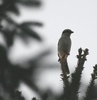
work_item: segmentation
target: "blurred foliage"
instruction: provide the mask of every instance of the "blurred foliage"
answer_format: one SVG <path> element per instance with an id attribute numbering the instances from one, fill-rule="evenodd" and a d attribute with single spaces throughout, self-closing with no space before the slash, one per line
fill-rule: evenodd
<path id="1" fill-rule="evenodd" d="M 41 52 L 41 53 L 34 58 L 29 60 L 29 66 L 28 66 L 25 68 L 24 68 L 19 65 L 15 65 L 11 63 L 8 57 L 8 52 L 13 45 L 15 37 L 17 36 L 23 40 L 25 42 L 27 42 L 27 39 L 31 38 L 35 40 L 35 39 L 40 42 L 41 42 L 42 39 L 38 33 L 34 30 L 33 26 L 40 27 L 43 25 L 41 22 L 37 22 L 33 21 L 23 22 L 19 24 L 14 20 L 10 17 L 8 13 L 10 13 L 15 14 L 19 16 L 20 15 L 19 6 L 24 5 L 22 6 L 33 7 L 40 7 L 41 5 L 41 1 L 37 0 L 1 0 L 0 3 L 0 35 L 1 33 L 4 37 L 6 44 L 7 47 L 5 47 L 2 45 L 0 45 L 0 100 L 25 100 L 23 96 L 21 96 L 21 92 L 17 91 L 16 91 L 19 86 L 21 82 L 23 82 L 33 90 L 39 95 L 41 96 L 42 94 L 40 90 L 38 88 L 35 83 L 34 76 L 34 72 L 39 66 L 37 65 L 39 61 L 42 58 L 49 54 L 50 52 L 49 50 Z"/>
<path id="2" fill-rule="evenodd" d="M 25 41 L 27 41 L 27 37 L 31 37 L 36 39 L 36 40 L 40 41 L 42 40 L 40 36 L 39 36 L 35 30 L 30 28 L 31 26 L 34 27 L 32 26 L 41 27 L 42 25 L 42 23 L 40 22 L 23 22 L 19 24 L 15 21 L 9 16 L 8 17 L 8 13 L 13 13 L 17 15 L 20 15 L 20 13 L 18 5 L 24 5 L 28 7 L 30 6 L 31 7 L 39 7 L 41 6 L 41 2 L 38 0 L 2 0 L 0 7 L 0 30 L 1 34 L 3 34 L 5 38 L 8 48 L 9 47 L 13 45 L 14 38 L 16 35 L 20 37 Z"/>

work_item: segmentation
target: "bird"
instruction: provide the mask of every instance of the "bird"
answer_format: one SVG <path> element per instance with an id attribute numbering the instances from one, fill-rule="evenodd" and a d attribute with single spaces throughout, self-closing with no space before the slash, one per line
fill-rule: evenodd
<path id="1" fill-rule="evenodd" d="M 72 33 L 75 33 L 70 29 L 66 29 L 64 30 L 63 30 L 62 34 L 58 42 L 58 54 L 59 60 L 57 60 L 61 63 L 64 62 L 64 66 L 66 68 L 64 68 L 66 73 L 69 74 L 70 73 L 68 65 L 67 60 L 68 55 L 70 55 L 71 45 L 72 42 L 70 37 Z"/>

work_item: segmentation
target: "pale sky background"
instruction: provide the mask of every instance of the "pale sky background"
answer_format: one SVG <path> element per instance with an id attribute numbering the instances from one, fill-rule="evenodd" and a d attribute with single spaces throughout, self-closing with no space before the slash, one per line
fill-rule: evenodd
<path id="1" fill-rule="evenodd" d="M 74 31 L 74 35 L 73 33 L 71 37 L 72 41 L 72 45 L 71 54 L 68 59 L 68 60 L 70 67 L 71 73 L 72 71 L 76 65 L 76 61 L 77 61 L 76 57 L 78 48 L 82 47 L 83 49 L 88 48 L 89 48 L 89 54 L 87 57 L 88 60 L 87 61 L 85 64 L 85 69 L 83 72 L 83 78 L 85 81 L 86 84 L 90 79 L 90 75 L 93 69 L 92 68 L 97 62 L 97 0 L 42 0 L 44 1 L 40 0 L 44 3 L 43 4 L 39 11 L 39 9 L 35 9 L 27 10 L 26 8 L 22 9 L 21 7 L 21 17 L 19 17 L 19 18 L 15 16 L 13 17 L 18 19 L 16 20 L 19 22 L 21 22 L 25 20 L 31 20 L 43 22 L 44 26 L 36 29 L 38 29 L 38 31 L 43 38 L 45 43 L 42 43 L 42 46 L 38 45 L 37 46 L 36 48 L 34 45 L 35 51 L 41 48 L 42 49 L 51 47 L 53 50 L 52 58 L 50 62 L 57 63 L 58 63 L 57 60 L 58 59 L 57 54 L 57 44 L 59 37 L 60 39 L 61 34 L 64 29 L 68 28 Z M 24 57 L 24 53 L 25 52 L 25 55 L 29 55 L 32 53 L 33 47 L 30 43 L 30 50 L 25 48 L 25 46 L 23 47 L 21 47 L 22 42 L 20 41 L 14 45 L 16 46 L 14 47 L 20 46 L 15 54 L 13 52 L 13 54 L 17 61 L 18 60 L 20 55 Z M 54 78 L 55 78 L 57 82 L 62 85 L 62 81 L 59 80 L 61 80 L 59 74 L 61 73 L 57 72 L 54 76 Z M 58 84 L 53 86 L 56 92 L 56 88 L 59 87 Z M 51 75 L 52 71 L 47 75 Z M 57 76 L 58 77 L 58 81 L 55 77 Z M 24 52 L 20 53 L 23 49 Z M 49 83 L 50 86 L 49 87 L 52 85 Z M 11 59 L 13 57 L 12 55 Z M 18 44 L 20 45 L 17 45 Z"/>

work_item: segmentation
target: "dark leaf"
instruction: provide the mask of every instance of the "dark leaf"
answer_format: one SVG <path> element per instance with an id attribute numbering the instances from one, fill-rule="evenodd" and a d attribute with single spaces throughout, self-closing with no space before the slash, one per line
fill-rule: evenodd
<path id="1" fill-rule="evenodd" d="M 34 22 L 28 21 L 30 22 L 24 22 L 20 25 L 23 26 L 32 26 L 30 25 L 35 26 L 39 26 L 40 27 L 44 25 L 40 22 Z"/>
<path id="2" fill-rule="evenodd" d="M 7 14 L 5 13 L 9 12 L 13 12 L 11 13 L 19 14 L 18 7 L 17 9 L 16 4 L 18 0 L 16 1 L 17 0 L 12 1 L 14 0 L 3 0 L 3 3 L 0 7 L 0 12 Z"/>
<path id="3" fill-rule="evenodd" d="M 7 9 L 8 11 L 13 13 L 17 15 L 19 15 L 19 8 L 18 10 L 17 6 L 13 5 L 11 6 Z"/>
<path id="4" fill-rule="evenodd" d="M 5 21 L 6 20 L 10 23 L 17 26 L 18 24 L 11 18 L 7 16 L 3 16 L 5 17 Z"/>
<path id="5" fill-rule="evenodd" d="M 14 35 L 14 33 L 12 33 L 8 30 L 0 30 L 4 36 L 7 44 L 8 46 L 9 47 L 13 45 Z"/>
<path id="6" fill-rule="evenodd" d="M 26 26 L 27 27 L 21 26 L 19 27 L 24 31 L 23 35 L 24 34 L 28 36 L 32 37 L 40 41 L 41 41 L 41 37 L 36 33 L 38 32 L 34 32 L 36 31 L 30 29 L 30 28 Z"/>
<path id="7" fill-rule="evenodd" d="M 22 5 L 34 7 L 42 5 L 41 4 L 41 2 L 37 0 L 21 0 L 20 2 Z"/>
<path id="8" fill-rule="evenodd" d="M 27 35 L 25 34 L 27 33 L 22 32 L 19 34 L 17 35 L 22 39 L 25 44 L 28 44 L 29 42 L 29 37 L 31 36 Z"/>
<path id="9" fill-rule="evenodd" d="M 37 34 L 38 33 L 28 27 L 27 24 L 32 24 L 33 22 L 32 23 L 30 22 L 27 23 L 26 21 L 26 25 L 24 21 L 24 24 L 22 24 L 18 25 L 18 24 L 8 17 L 6 19 L 11 23 L 21 30 L 21 33 L 20 31 L 19 36 L 23 36 L 24 39 L 25 36 L 32 37 L 40 41 L 41 41 L 41 37 Z M 36 25 L 41 24 L 37 22 Z M 19 33 L 14 33 L 17 34 Z M 23 35 L 23 34 L 24 34 L 25 35 Z"/>

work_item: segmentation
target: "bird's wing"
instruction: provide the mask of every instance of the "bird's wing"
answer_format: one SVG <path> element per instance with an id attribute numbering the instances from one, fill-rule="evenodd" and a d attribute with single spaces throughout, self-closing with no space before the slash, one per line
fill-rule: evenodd
<path id="1" fill-rule="evenodd" d="M 68 54 L 70 53 L 71 45 L 71 39 L 68 37 L 63 37 L 65 38 L 61 37 L 59 40 L 58 45 L 58 51 L 64 52 Z"/>

